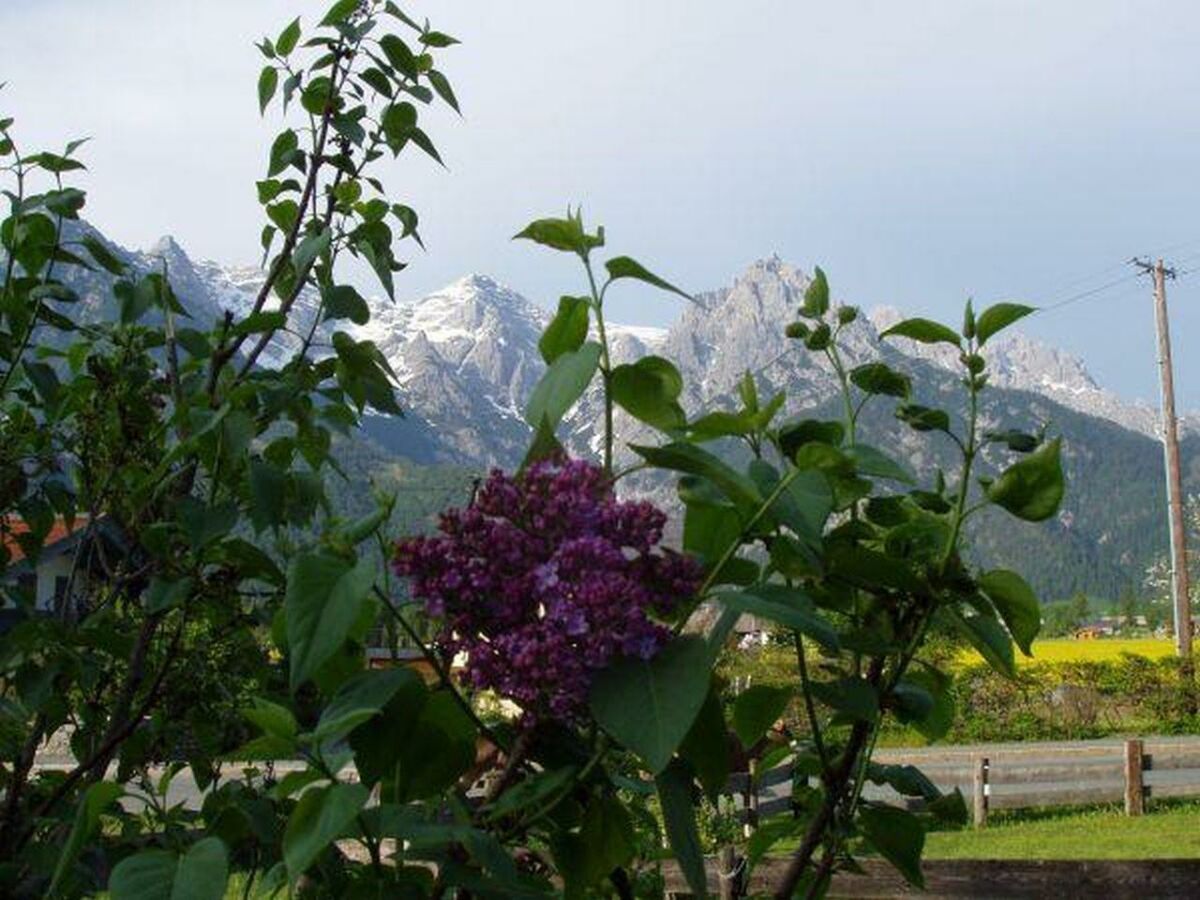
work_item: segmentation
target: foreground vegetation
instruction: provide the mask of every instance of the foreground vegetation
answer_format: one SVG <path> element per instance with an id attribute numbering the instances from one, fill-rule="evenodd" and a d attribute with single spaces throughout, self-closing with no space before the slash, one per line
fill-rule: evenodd
<path id="1" fill-rule="evenodd" d="M 950 347 L 959 362 L 956 410 L 914 403 L 910 376 L 878 361 L 849 366 L 843 341 L 859 310 L 835 304 L 820 268 L 781 329 L 801 355 L 836 376 L 843 408 L 839 421 L 784 417 L 787 396 L 761 396 L 753 372 L 741 379 L 735 408 L 685 413 L 683 377 L 668 358 L 611 359 L 604 299 L 631 281 L 692 299 L 627 255 L 608 255 L 603 227 L 588 228 L 578 210 L 532 222 L 515 237 L 575 258 L 579 272 L 538 344 L 546 366 L 526 403 L 530 450 L 517 472 L 494 471 L 428 535 L 395 534 L 396 497 L 372 492 L 359 517 L 338 515 L 327 482 L 349 478 L 333 444 L 354 441 L 364 414 L 399 415 L 395 375 L 377 345 L 338 327 L 369 322 L 370 304 L 339 276 L 350 256 L 365 262 L 393 298 L 399 241 L 419 242 L 417 212 L 387 196 L 375 165 L 384 155 L 440 157 L 422 123 L 426 105 L 459 106 L 439 61 L 457 41 L 385 0 L 336 0 L 313 28 L 296 21 L 260 43 L 259 105 L 285 116 L 258 187 L 266 278 L 247 313 L 196 322 L 172 289 L 169 271 L 133 268 L 79 221 L 86 195 L 70 183 L 81 141 L 58 153 L 26 151 L 10 118 L 0 118 L 0 175 L 8 186 L 0 306 L 0 524 L 8 546 L 35 563 L 58 522 L 81 523 L 59 606 L 39 609 L 20 566 L 1 560 L 5 598 L 20 615 L 0 648 L 0 892 L 7 896 L 222 897 L 231 870 L 250 873 L 257 885 L 334 898 L 653 895 L 653 869 L 667 846 L 695 890 L 704 893 L 697 798 L 717 795 L 734 769 L 794 754 L 815 785 L 769 827 L 796 845 L 774 892 L 818 898 L 860 846 L 881 854 L 917 886 L 925 829 L 965 818 L 965 804 L 906 768 L 872 763 L 876 742 L 899 723 L 935 740 L 952 728 L 956 677 L 929 637 L 955 633 L 1007 679 L 1041 627 L 1037 597 L 1017 571 L 977 568 L 963 554 L 965 531 L 1051 521 L 1064 497 L 1060 439 L 1032 430 L 986 431 L 979 400 L 988 388 L 987 341 L 1034 309 L 1008 302 L 965 311 L 957 328 L 922 318 L 899 321 L 882 336 Z M 735 624 L 748 614 L 774 624 L 786 639 L 791 664 L 779 682 L 733 692 L 718 667 Z M 925 479 L 857 433 L 865 408 L 895 418 L 954 460 Z M 674 480 L 684 505 L 682 550 L 661 546 L 668 517 L 651 504 L 617 495 L 619 478 L 648 469 Z M 571 458 L 558 438 L 564 416 L 592 386 L 603 401 L 603 441 L 593 458 Z M 381 622 L 416 647 L 432 682 L 408 667 L 368 668 L 363 645 Z M 114 315 L 73 317 L 73 270 L 109 272 Z M 65 730 L 76 762 L 67 772 L 39 771 L 35 754 L 48 736 Z M 166 803 L 170 780 L 187 767 L 206 793 L 199 810 Z M 220 762 L 302 759 L 305 767 L 274 781 L 268 765 L 222 781 Z M 868 779 L 926 801 L 920 814 L 862 798 Z M 771 727 L 789 705 L 802 711 L 799 745 Z M 720 612 L 702 635 L 687 627 L 701 608 Z M 302 322 L 296 309 L 305 291 L 318 315 Z"/>

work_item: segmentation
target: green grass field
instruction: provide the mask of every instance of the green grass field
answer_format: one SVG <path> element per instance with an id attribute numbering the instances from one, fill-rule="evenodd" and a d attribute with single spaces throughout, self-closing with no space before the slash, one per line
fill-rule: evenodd
<path id="1" fill-rule="evenodd" d="M 995 820 L 982 829 L 968 828 L 958 831 L 928 834 L 924 857 L 930 859 L 1137 859 L 1200 858 L 1200 803 L 1190 802 L 1166 805 L 1141 817 L 1126 817 L 1120 809 L 1109 808 L 1080 811 L 1025 813 Z"/>
<path id="2" fill-rule="evenodd" d="M 1156 659 L 1172 655 L 1175 651 L 1172 639 L 1150 638 L 1100 638 L 1096 639 L 1053 639 L 1034 641 L 1032 659 L 1018 653 L 1018 663 L 1097 661 L 1115 660 L 1125 653 Z M 960 658 L 964 664 L 976 664 L 984 662 L 974 650 L 964 651 Z"/>

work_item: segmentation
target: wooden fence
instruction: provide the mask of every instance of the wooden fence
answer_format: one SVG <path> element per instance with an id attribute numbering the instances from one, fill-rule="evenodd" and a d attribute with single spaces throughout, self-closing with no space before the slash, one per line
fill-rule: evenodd
<path id="1" fill-rule="evenodd" d="M 1159 738 L 1093 741 L 1056 744 L 1001 745 L 877 751 L 874 758 L 879 764 L 914 765 L 945 794 L 959 789 L 966 799 L 975 825 L 985 826 L 989 812 L 999 810 L 1122 803 L 1128 815 L 1142 815 L 1149 799 L 1200 797 L 1200 739 Z M 759 820 L 789 811 L 794 774 L 789 763 L 765 771 L 734 774 L 725 790 L 749 830 L 756 826 Z M 922 801 L 903 797 L 889 788 L 868 784 L 864 797 L 918 808 Z"/>

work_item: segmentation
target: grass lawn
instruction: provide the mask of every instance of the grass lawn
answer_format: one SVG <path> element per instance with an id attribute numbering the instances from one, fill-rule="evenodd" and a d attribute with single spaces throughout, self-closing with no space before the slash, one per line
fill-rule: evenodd
<path id="1" fill-rule="evenodd" d="M 984 828 L 932 833 L 927 836 L 924 857 L 930 859 L 1133 859 L 1200 858 L 1200 802 L 1163 804 L 1142 817 L 1130 818 L 1117 808 L 1015 814 L 1005 817 L 997 816 Z"/>
<path id="2" fill-rule="evenodd" d="M 1082 640 L 1070 639 L 1053 639 L 1034 641 L 1032 660 L 1021 654 L 1017 655 L 1018 665 L 1038 662 L 1064 662 L 1117 660 L 1123 652 L 1155 659 L 1174 655 L 1174 644 L 1171 639 L 1149 638 L 1099 638 Z M 974 650 L 964 651 L 961 658 L 964 663 L 971 664 L 983 663 L 982 658 Z"/>

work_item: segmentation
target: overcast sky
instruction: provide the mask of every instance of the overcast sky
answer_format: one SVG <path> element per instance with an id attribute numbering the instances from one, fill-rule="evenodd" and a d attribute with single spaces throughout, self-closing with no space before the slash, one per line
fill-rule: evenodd
<path id="1" fill-rule="evenodd" d="M 420 209 L 427 247 L 397 284 L 406 297 L 426 292 L 470 271 L 487 272 L 544 304 L 581 287 L 568 262 L 508 237 L 530 219 L 581 201 L 589 218 L 606 224 L 612 252 L 629 253 L 690 290 L 724 285 L 751 261 L 774 252 L 805 269 L 821 264 L 841 299 L 956 319 L 965 296 L 1050 303 L 1121 277 L 1130 255 L 1162 253 L 1185 269 L 1199 267 L 1200 3 L 1178 2 L 812 0 L 607 0 L 446 0 L 406 6 L 464 41 L 443 57 L 465 111 L 463 120 L 441 115 L 427 123 L 450 171 L 415 157 L 383 170 L 393 194 Z M 120 244 L 142 247 L 171 232 L 193 256 L 240 264 L 253 260 L 262 222 L 253 192 L 278 120 L 260 121 L 253 88 L 262 60 L 251 41 L 276 32 L 297 12 L 310 21 L 322 14 L 327 0 L 1 0 L 0 110 L 17 116 L 27 144 L 91 135 L 88 217 Z M 1149 287 L 1141 278 L 1032 319 L 1028 331 L 1082 355 L 1101 382 L 1129 395 L 1155 400 L 1157 388 Z M 1170 287 L 1178 376 L 1185 406 L 1200 407 L 1200 280 L 1199 272 Z M 667 324 L 679 309 L 674 301 L 635 291 L 614 298 L 614 318 L 641 324 Z"/>

